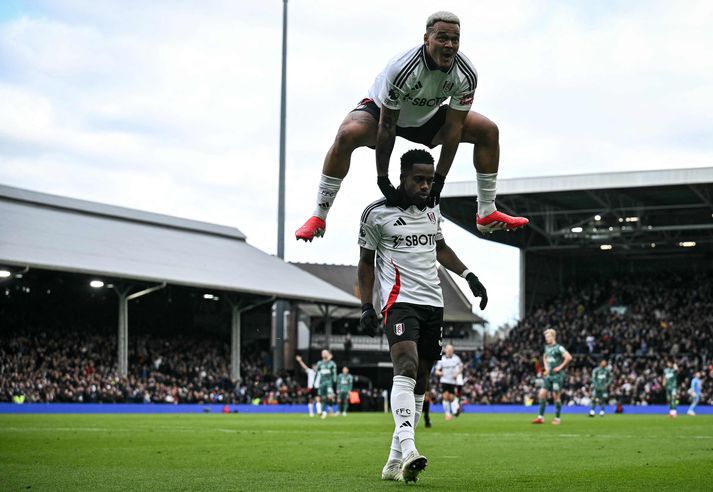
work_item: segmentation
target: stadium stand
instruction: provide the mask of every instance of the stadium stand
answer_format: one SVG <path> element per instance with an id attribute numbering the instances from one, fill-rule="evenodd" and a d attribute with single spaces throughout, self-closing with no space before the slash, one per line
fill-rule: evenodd
<path id="1" fill-rule="evenodd" d="M 667 358 L 672 357 L 678 364 L 679 399 L 685 402 L 692 372 L 699 370 L 710 375 L 704 379 L 703 403 L 713 404 L 713 363 L 709 354 L 713 353 L 713 341 L 710 328 L 713 324 L 713 275 L 701 274 L 691 277 L 672 274 L 645 277 L 630 277 L 593 281 L 582 286 L 573 286 L 551 301 L 542 305 L 513 328 L 507 337 L 490 345 L 481 353 L 463 355 L 467 365 L 464 391 L 469 401 L 477 403 L 523 403 L 534 397 L 541 371 L 544 328 L 555 328 L 558 332 L 558 341 L 574 355 L 574 361 L 568 370 L 563 399 L 572 404 L 588 404 L 591 371 L 603 356 L 611 363 L 615 378 L 609 393 L 613 402 L 644 405 L 665 402 L 661 376 Z"/>

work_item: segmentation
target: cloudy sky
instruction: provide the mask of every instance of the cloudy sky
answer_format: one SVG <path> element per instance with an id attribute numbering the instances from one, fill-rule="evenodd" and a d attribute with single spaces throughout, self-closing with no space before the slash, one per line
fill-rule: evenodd
<path id="1" fill-rule="evenodd" d="M 323 158 L 344 115 L 364 96 L 373 79 L 392 55 L 421 43 L 426 18 L 433 10 L 450 9 L 462 18 L 461 48 L 480 71 L 474 109 L 498 122 L 501 132 L 501 178 L 607 171 L 713 166 L 713 3 L 702 1 L 665 2 L 647 1 L 594 2 L 586 1 L 372 1 L 348 2 L 292 0 L 289 7 L 287 190 L 287 260 L 355 264 L 359 252 L 354 240 L 361 208 L 378 196 L 373 152 L 363 148 L 354 154 L 351 171 L 330 214 L 327 237 L 308 245 L 293 241 L 293 232 L 311 213 Z M 276 0 L 173 1 L 1 0 L 0 5 L 0 183 L 234 226 L 246 233 L 250 243 L 270 253 L 276 252 L 276 230 L 282 1 Z M 444 229 L 447 240 L 490 289 L 491 303 L 484 315 L 495 327 L 517 316 L 518 251 L 476 238 L 447 223 Z M 448 180 L 474 180 L 470 146 L 461 146 Z M 399 140 L 394 151 L 396 156 L 415 145 Z"/>

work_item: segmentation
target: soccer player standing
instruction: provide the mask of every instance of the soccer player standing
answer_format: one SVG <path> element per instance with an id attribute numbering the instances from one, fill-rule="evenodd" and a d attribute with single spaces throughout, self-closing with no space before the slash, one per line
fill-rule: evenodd
<path id="1" fill-rule="evenodd" d="M 678 368 L 672 359 L 667 360 L 667 366 L 664 370 L 664 384 L 667 402 L 669 406 L 669 417 L 673 418 L 677 418 L 677 372 Z"/>
<path id="2" fill-rule="evenodd" d="M 594 417 L 597 403 L 600 405 L 600 416 L 604 416 L 608 397 L 608 389 L 613 379 L 612 371 L 608 366 L 607 359 L 602 359 L 600 362 L 598 367 L 593 370 L 592 375 L 592 387 L 591 408 L 589 414 L 590 417 Z"/>
<path id="3" fill-rule="evenodd" d="M 341 412 L 342 416 L 346 416 L 349 405 L 349 394 L 353 387 L 353 377 L 349 372 L 348 367 L 344 366 L 341 373 L 337 379 L 337 389 L 339 409 Z"/>
<path id="4" fill-rule="evenodd" d="M 701 373 L 697 371 L 691 381 L 690 386 L 689 393 L 691 397 L 691 403 L 687 412 L 687 415 L 691 416 L 695 416 L 695 409 L 699 402 L 701 398 L 702 388 Z"/>
<path id="5" fill-rule="evenodd" d="M 311 368 L 305 364 L 301 356 L 296 354 L 295 358 L 307 375 L 308 405 L 308 412 L 310 417 L 314 417 L 313 404 L 314 405 L 318 416 L 321 412 L 321 403 L 319 397 L 316 393 L 316 387 L 318 384 L 318 377 L 316 369 Z"/>
<path id="6" fill-rule="evenodd" d="M 551 423 L 558 426 L 560 422 L 561 406 L 561 391 L 564 385 L 565 376 L 563 371 L 571 361 L 572 357 L 567 350 L 556 342 L 556 331 L 553 329 L 548 329 L 543 332 L 546 343 L 543 357 L 544 369 L 544 385 L 540 390 L 538 395 L 539 401 L 539 412 L 537 418 L 532 422 L 535 424 L 540 424 L 544 423 L 544 416 L 548 393 L 550 393 L 555 403 L 555 417 Z"/>
<path id="7" fill-rule="evenodd" d="M 463 364 L 459 356 L 454 353 L 454 347 L 450 344 L 448 344 L 441 359 L 436 363 L 436 376 L 440 377 L 442 393 L 442 403 L 444 411 L 445 420 L 451 420 L 458 410 L 455 406 L 458 393 L 458 379 L 460 375 L 462 379 Z"/>
<path id="8" fill-rule="evenodd" d="M 366 333 L 375 334 L 379 333 L 379 321 L 373 303 L 375 298 L 383 317 L 383 325 L 389 344 L 394 374 L 390 401 L 395 425 L 389 457 L 382 471 L 382 480 L 416 481 L 419 473 L 427 466 L 427 459 L 416 450 L 414 432 L 421 414 L 430 373 L 434 363 L 441 355 L 442 343 L 443 297 L 438 275 L 438 262 L 449 270 L 466 278 L 475 296 L 481 298 L 480 309 L 486 308 L 487 292 L 474 273 L 469 271 L 444 240 L 440 226 L 441 218 L 439 206 L 429 207 L 427 203 L 434 177 L 434 162 L 431 154 L 423 150 L 410 150 L 401 157 L 401 176 L 396 205 L 390 207 L 385 199 L 374 202 L 364 210 L 359 233 L 360 257 L 358 265 L 358 279 L 362 305 L 361 325 Z"/>
<path id="9" fill-rule="evenodd" d="M 322 350 L 321 354 L 322 358 L 317 364 L 317 373 L 319 376 L 319 396 L 322 407 L 322 413 L 321 418 L 324 419 L 327 417 L 327 407 L 333 403 L 334 397 L 334 385 L 336 381 L 337 373 L 336 363 L 331 358 L 331 353 L 327 350 Z"/>
<path id="10" fill-rule="evenodd" d="M 296 231 L 296 238 L 308 241 L 325 233 L 327 215 L 349 170 L 352 152 L 358 148 L 368 146 L 375 149 L 377 172 L 377 184 L 386 198 L 393 202 L 397 199 L 397 194 L 388 177 L 389 163 L 395 140 L 399 136 L 431 148 L 441 145 L 441 150 L 430 194 L 430 206 L 436 205 L 460 142 L 475 144 L 473 162 L 476 170 L 478 207 L 476 217 L 476 226 L 482 233 L 505 229 L 512 230 L 526 225 L 528 220 L 521 217 L 512 217 L 496 210 L 495 202 L 500 151 L 498 126 L 486 117 L 471 110 L 478 79 L 477 71 L 468 58 L 459 52 L 460 20 L 455 14 L 448 12 L 436 12 L 427 19 L 423 43 L 394 57 L 376 78 L 366 98 L 344 119 L 325 158 L 313 216 Z"/>

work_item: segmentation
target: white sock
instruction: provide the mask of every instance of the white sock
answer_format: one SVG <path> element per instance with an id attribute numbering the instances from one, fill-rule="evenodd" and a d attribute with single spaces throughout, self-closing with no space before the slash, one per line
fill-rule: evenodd
<path id="1" fill-rule="evenodd" d="M 312 416 L 314 415 L 313 408 L 313 403 L 308 403 L 308 411 L 310 416 Z"/>
<path id="2" fill-rule="evenodd" d="M 446 400 L 443 400 L 442 406 L 443 404 L 444 413 L 447 415 L 451 414 L 450 404 L 451 403 Z"/>
<path id="3" fill-rule="evenodd" d="M 477 190 L 478 214 L 480 217 L 484 217 L 496 211 L 497 210 L 494 203 L 496 196 L 497 173 L 481 173 L 477 172 Z"/>
<path id="4" fill-rule="evenodd" d="M 329 176 L 322 174 L 321 177 L 318 189 L 317 202 L 313 215 L 325 220 L 340 188 L 342 179 Z"/>
<path id="5" fill-rule="evenodd" d="M 456 397 L 451 403 L 451 409 L 453 413 L 458 413 L 459 407 L 459 399 Z"/>
<path id="6" fill-rule="evenodd" d="M 424 398 L 425 400 L 425 394 L 420 395 L 414 395 L 415 405 L 414 432 L 417 427 L 423 410 Z"/>
<path id="7" fill-rule="evenodd" d="M 393 381 L 391 397 L 391 402 L 392 414 L 394 419 L 396 432 L 400 443 L 402 455 L 407 455 L 416 450 L 415 445 L 414 425 L 415 411 L 415 400 L 414 389 L 416 381 L 414 379 L 404 376 L 394 376 Z"/>
<path id="8" fill-rule="evenodd" d="M 322 413 L 322 407 L 321 402 L 316 402 L 315 405 L 317 415 Z"/>

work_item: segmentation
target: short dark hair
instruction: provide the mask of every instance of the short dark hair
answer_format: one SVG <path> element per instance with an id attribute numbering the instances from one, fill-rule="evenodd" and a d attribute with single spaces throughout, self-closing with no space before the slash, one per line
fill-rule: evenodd
<path id="1" fill-rule="evenodd" d="M 408 151 L 401 156 L 401 175 L 405 174 L 410 171 L 414 164 L 428 164 L 433 165 L 434 161 L 433 156 L 428 151 L 420 149 L 413 149 Z"/>

